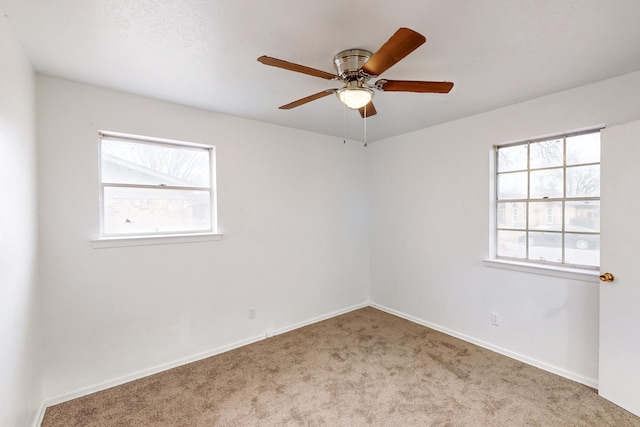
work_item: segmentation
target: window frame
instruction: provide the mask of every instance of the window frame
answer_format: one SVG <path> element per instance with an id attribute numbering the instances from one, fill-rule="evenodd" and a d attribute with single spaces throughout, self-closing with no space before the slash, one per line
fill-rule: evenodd
<path id="1" fill-rule="evenodd" d="M 491 220 L 490 258 L 484 260 L 486 266 L 516 270 L 548 275 L 591 280 L 598 275 L 599 266 L 566 263 L 566 236 L 573 234 L 590 234 L 600 236 L 601 230 L 592 233 L 569 231 L 565 230 L 566 203 L 576 201 L 600 201 L 601 195 L 594 197 L 587 196 L 571 197 L 567 196 L 567 170 L 574 167 L 594 165 L 600 165 L 602 161 L 567 165 L 567 138 L 589 134 L 600 133 L 604 126 L 594 127 L 577 131 L 551 135 L 492 146 L 491 154 L 491 192 L 492 198 L 490 214 Z M 562 207 L 561 212 L 561 227 L 559 231 L 548 231 L 560 235 L 562 242 L 561 246 L 562 262 L 529 259 L 529 234 L 530 230 L 529 206 L 530 202 L 560 202 Z M 531 199 L 531 170 L 562 169 L 562 197 Z M 556 140 L 562 138 L 562 164 L 558 166 L 531 168 L 531 144 L 546 141 Z M 499 199 L 498 176 L 506 172 L 526 172 L 527 180 L 527 192 L 526 197 L 521 199 L 515 198 Z M 525 235 L 525 257 L 521 258 L 498 255 L 498 234 L 500 230 L 519 231 Z M 527 158 L 525 170 L 518 169 L 513 171 L 498 172 L 499 162 L 498 157 L 500 148 L 507 148 L 522 145 L 527 145 Z M 526 216 L 525 229 L 517 229 L 505 227 L 499 228 L 501 205 L 506 208 L 507 204 L 525 203 Z"/>
<path id="2" fill-rule="evenodd" d="M 211 240 L 221 240 L 222 234 L 218 232 L 217 219 L 216 157 L 215 146 L 190 142 L 100 130 L 98 134 L 98 173 L 99 195 L 99 237 L 92 240 L 94 248 L 140 245 L 192 242 Z M 209 228 L 197 230 L 183 230 L 156 232 L 110 233 L 105 233 L 105 188 L 135 188 L 161 190 L 191 190 L 207 192 L 209 196 Z M 104 140 L 112 140 L 166 147 L 206 150 L 208 154 L 209 164 L 209 175 L 208 186 L 204 187 L 173 185 L 159 185 L 104 182 L 102 166 L 103 159 L 102 145 Z"/>

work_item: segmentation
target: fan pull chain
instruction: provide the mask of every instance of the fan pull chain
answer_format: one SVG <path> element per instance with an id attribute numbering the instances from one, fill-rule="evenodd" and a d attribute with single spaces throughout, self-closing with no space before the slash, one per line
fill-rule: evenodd
<path id="1" fill-rule="evenodd" d="M 364 109 L 364 142 L 363 146 L 367 148 L 367 107 L 365 104 Z"/>
<path id="2" fill-rule="evenodd" d="M 346 144 L 346 108 L 347 108 L 345 104 L 343 104 L 343 144 Z"/>

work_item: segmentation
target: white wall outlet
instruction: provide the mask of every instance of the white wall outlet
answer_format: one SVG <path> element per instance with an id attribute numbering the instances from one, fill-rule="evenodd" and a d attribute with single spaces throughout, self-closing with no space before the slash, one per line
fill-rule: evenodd
<path id="1" fill-rule="evenodd" d="M 491 315 L 491 324 L 495 326 L 499 326 L 500 324 L 500 318 L 498 313 L 492 312 Z"/>
<path id="2" fill-rule="evenodd" d="M 248 318 L 250 319 L 254 319 L 256 316 L 256 310 L 255 308 L 251 308 L 249 309 Z"/>

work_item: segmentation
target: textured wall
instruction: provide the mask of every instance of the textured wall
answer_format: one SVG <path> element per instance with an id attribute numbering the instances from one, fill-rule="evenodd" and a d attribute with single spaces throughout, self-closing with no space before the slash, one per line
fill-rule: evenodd
<path id="1" fill-rule="evenodd" d="M 40 406 L 40 340 L 41 336 L 40 301 L 36 274 L 37 238 L 35 112 L 34 76 L 32 69 L 5 20 L 0 18 L 0 114 L 0 192 L 2 196 L 0 207 L 0 426 L 26 426 L 33 422 Z"/>
<path id="2" fill-rule="evenodd" d="M 484 267 L 482 260 L 489 256 L 490 162 L 491 147 L 496 144 L 605 124 L 611 125 L 628 121 L 637 116 L 640 109 L 640 72 L 627 75 L 574 89 L 372 144 L 371 233 L 371 298 L 373 302 L 530 362 L 591 385 L 597 384 L 598 346 L 598 284 L 594 283 Z M 490 312 L 500 313 L 502 321 L 501 327 L 491 326 Z"/>
<path id="3" fill-rule="evenodd" d="M 361 144 L 345 144 L 339 139 L 227 116 L 48 77 L 39 77 L 37 87 L 41 192 L 40 196 L 42 272 L 45 294 L 46 352 L 44 393 L 47 400 L 63 396 L 200 354 L 236 343 L 367 302 L 369 282 L 367 156 Z M 90 240 L 99 234 L 98 207 L 97 130 L 107 130 L 216 145 L 219 230 L 224 233 L 223 241 L 100 249 L 93 249 Z M 248 319 L 249 308 L 256 308 L 256 319 Z"/>

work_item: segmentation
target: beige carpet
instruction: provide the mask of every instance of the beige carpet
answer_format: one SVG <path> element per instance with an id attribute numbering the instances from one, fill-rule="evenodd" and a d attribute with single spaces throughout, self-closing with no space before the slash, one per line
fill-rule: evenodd
<path id="1" fill-rule="evenodd" d="M 592 389 L 473 345 L 371 308 L 365 308 L 248 346 L 91 395 L 48 408 L 43 423 L 44 427 L 65 426 L 373 426 L 640 426 L 639 418 L 599 397 Z"/>

